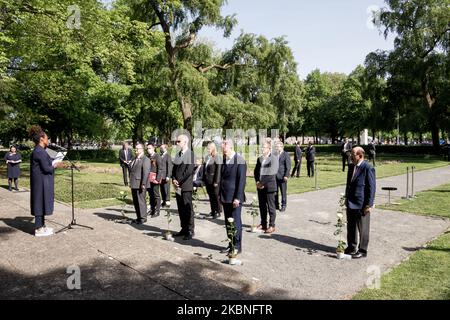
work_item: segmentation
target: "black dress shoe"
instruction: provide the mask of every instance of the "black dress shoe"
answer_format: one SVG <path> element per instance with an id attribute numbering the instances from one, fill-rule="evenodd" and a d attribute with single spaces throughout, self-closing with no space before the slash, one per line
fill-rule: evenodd
<path id="1" fill-rule="evenodd" d="M 159 216 L 160 216 L 160 212 L 157 212 L 153 214 L 152 213 L 151 218 L 155 218 Z"/>
<path id="2" fill-rule="evenodd" d="M 221 216 L 221 214 L 219 213 L 214 213 L 213 215 L 212 213 L 212 218 L 215 219 L 222 217 Z"/>
<path id="3" fill-rule="evenodd" d="M 284 208 L 283 206 L 280 210 L 280 212 L 285 212 L 286 210 L 285 206 Z"/>
<path id="4" fill-rule="evenodd" d="M 367 253 L 358 251 L 358 252 L 353 255 L 352 254 L 352 259 L 366 258 L 367 257 Z"/>
<path id="5" fill-rule="evenodd" d="M 228 254 L 230 251 L 230 247 L 227 247 L 220 250 L 221 255 L 222 254 Z"/>
<path id="6" fill-rule="evenodd" d="M 344 254 L 346 254 L 353 255 L 357 253 L 359 251 L 357 251 L 353 249 L 347 248 L 344 250 Z"/>
<path id="7" fill-rule="evenodd" d="M 193 232 L 188 232 L 183 238 L 183 240 L 192 240 L 194 235 L 196 234 Z"/>
<path id="8" fill-rule="evenodd" d="M 177 233 L 173 234 L 174 237 L 181 237 L 186 235 L 186 232 L 183 230 L 182 230 Z"/>

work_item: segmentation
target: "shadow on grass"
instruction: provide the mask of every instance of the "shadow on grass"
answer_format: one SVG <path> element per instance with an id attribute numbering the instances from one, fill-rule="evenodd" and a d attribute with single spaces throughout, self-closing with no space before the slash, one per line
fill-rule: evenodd
<path id="1" fill-rule="evenodd" d="M 407 247 L 403 247 L 403 248 L 405 251 L 414 252 L 422 250 L 431 251 L 437 251 L 450 252 L 450 248 L 444 248 L 431 246 L 429 247 L 413 247 L 411 248 Z"/>

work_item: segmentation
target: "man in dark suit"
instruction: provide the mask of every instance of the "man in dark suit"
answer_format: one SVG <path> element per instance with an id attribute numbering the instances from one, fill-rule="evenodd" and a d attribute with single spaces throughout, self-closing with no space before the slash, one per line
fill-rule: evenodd
<path id="1" fill-rule="evenodd" d="M 227 234 L 228 235 L 231 225 L 230 218 L 232 218 L 235 226 L 236 234 L 233 242 L 235 250 L 231 253 L 231 244 L 227 249 L 228 255 L 234 255 L 242 252 L 242 222 L 241 218 L 242 206 L 245 201 L 245 190 L 247 166 L 243 157 L 235 152 L 234 149 L 233 140 L 225 140 L 222 144 L 222 148 L 224 155 L 221 174 L 220 189 L 219 187 L 220 200 L 223 206 L 224 211 Z"/>
<path id="2" fill-rule="evenodd" d="M 342 145 L 341 151 L 342 161 L 342 171 L 345 172 L 345 167 L 351 163 L 351 157 L 352 143 L 346 138 Z"/>
<path id="3" fill-rule="evenodd" d="M 291 177 L 294 177 L 295 173 L 297 178 L 299 177 L 301 170 L 302 155 L 301 144 L 299 140 L 296 144 L 294 156 L 294 166 L 293 170 L 291 174 Z"/>
<path id="4" fill-rule="evenodd" d="M 160 148 L 162 158 L 162 162 L 163 172 L 162 181 L 160 187 L 162 202 L 162 207 L 170 207 L 170 180 L 172 172 L 172 160 L 171 156 L 168 151 L 168 146 L 164 143 Z"/>
<path id="5" fill-rule="evenodd" d="M 278 167 L 278 171 L 276 175 L 277 188 L 276 197 L 276 208 L 282 212 L 286 211 L 287 201 L 287 187 L 288 179 L 291 167 L 291 161 L 290 157 L 288 153 L 284 151 L 284 146 L 283 142 L 279 141 L 276 145 L 277 150 L 278 162 L 279 162 Z M 281 190 L 281 208 L 279 202 L 279 193 Z"/>
<path id="6" fill-rule="evenodd" d="M 271 145 L 267 142 L 263 144 L 262 152 L 263 152 L 262 156 L 258 158 L 254 171 L 254 178 L 256 183 L 261 220 L 261 224 L 256 229 L 262 230 L 266 233 L 272 233 L 275 231 L 276 209 L 277 186 L 278 160 L 277 156 L 271 154 Z M 269 228 L 267 228 L 267 213 L 269 213 Z"/>
<path id="7" fill-rule="evenodd" d="M 375 162 L 376 154 L 376 150 L 375 143 L 372 139 L 372 141 L 370 141 L 368 145 L 369 153 L 368 152 L 369 157 L 369 161 L 372 161 L 374 167 L 376 166 Z"/>
<path id="8" fill-rule="evenodd" d="M 173 236 L 183 236 L 183 240 L 191 240 L 195 234 L 194 215 L 192 200 L 193 184 L 194 162 L 194 156 L 189 146 L 189 136 L 182 134 L 177 137 L 177 154 L 173 162 L 172 181 L 176 191 L 176 198 L 181 227 L 181 231 Z"/>
<path id="9" fill-rule="evenodd" d="M 346 193 L 347 219 L 347 240 L 348 246 L 344 252 L 350 254 L 355 258 L 362 258 L 367 256 L 367 252 L 369 240 L 370 222 L 370 214 L 374 204 L 376 185 L 375 169 L 369 163 L 364 160 L 364 149 L 360 147 L 356 147 L 352 149 L 352 163 L 349 167 L 347 180 Z M 358 247 L 358 232 L 359 234 L 359 250 Z"/>
<path id="10" fill-rule="evenodd" d="M 164 167 L 162 164 L 162 159 L 160 155 L 155 152 L 155 144 L 150 141 L 147 145 L 147 150 L 149 155 L 150 163 L 150 174 L 147 186 L 150 198 L 150 212 L 151 218 L 155 218 L 160 215 L 161 201 L 160 191 L 160 187 L 163 176 L 165 176 Z"/>
<path id="11" fill-rule="evenodd" d="M 144 145 L 140 143 L 136 143 L 136 151 L 137 151 L 135 159 L 131 162 L 130 167 L 130 185 L 132 193 L 133 202 L 136 212 L 137 218 L 134 222 L 138 224 L 144 224 L 147 220 L 147 215 L 146 192 L 147 188 L 150 169 L 150 162 L 149 158 L 145 156 L 144 151 Z"/>
<path id="12" fill-rule="evenodd" d="M 128 179 L 130 171 L 129 165 L 134 157 L 133 153 L 130 147 L 129 146 L 128 142 L 123 142 L 122 148 L 119 152 L 120 167 L 121 166 L 122 167 L 124 184 L 126 186 L 128 186 Z"/>
<path id="13" fill-rule="evenodd" d="M 314 177 L 314 171 L 315 153 L 315 148 L 312 143 L 312 141 L 309 141 L 308 144 L 306 151 L 307 169 L 308 177 Z"/>

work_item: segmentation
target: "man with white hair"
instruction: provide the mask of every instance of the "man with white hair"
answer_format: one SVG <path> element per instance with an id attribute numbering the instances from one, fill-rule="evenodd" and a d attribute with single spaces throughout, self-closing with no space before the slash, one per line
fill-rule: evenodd
<path id="1" fill-rule="evenodd" d="M 351 254 L 354 259 L 367 257 L 367 252 L 369 240 L 370 222 L 370 216 L 374 203 L 376 187 L 375 174 L 375 170 L 364 158 L 365 153 L 363 148 L 359 147 L 354 147 L 351 152 L 351 158 L 352 162 L 349 166 L 347 181 L 346 192 L 347 220 L 347 242 L 348 246 L 345 250 L 345 254 Z"/>
<path id="2" fill-rule="evenodd" d="M 180 219 L 181 229 L 182 230 L 173 236 L 183 236 L 183 240 L 191 240 L 195 234 L 194 229 L 194 214 L 192 202 L 193 183 L 194 163 L 194 157 L 189 146 L 189 136 L 182 134 L 177 137 L 176 143 L 178 152 L 173 162 L 172 177 L 172 182 L 175 188 L 177 205 Z"/>
<path id="3" fill-rule="evenodd" d="M 230 244 L 226 251 L 231 256 L 242 252 L 242 222 L 241 218 L 242 206 L 245 201 L 245 190 L 247 166 L 243 157 L 234 151 L 233 140 L 228 139 L 222 142 L 222 148 L 224 156 L 222 165 L 220 186 L 219 190 L 220 200 L 223 206 L 224 211 L 227 234 L 228 235 L 231 229 L 231 224 L 234 223 L 235 227 L 235 236 L 233 240 L 233 245 Z M 231 251 L 233 247 L 235 251 Z"/>

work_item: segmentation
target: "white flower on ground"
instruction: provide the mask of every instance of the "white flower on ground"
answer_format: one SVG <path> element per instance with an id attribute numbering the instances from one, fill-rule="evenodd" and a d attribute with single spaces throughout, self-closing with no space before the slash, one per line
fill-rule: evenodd
<path id="1" fill-rule="evenodd" d="M 228 222 L 231 223 L 235 222 L 234 221 L 234 219 L 232 218 L 228 218 Z"/>
<path id="2" fill-rule="evenodd" d="M 257 199 L 256 195 L 255 197 L 254 195 L 252 199 L 254 200 L 252 201 L 254 201 L 258 200 Z"/>
<path id="3" fill-rule="evenodd" d="M 121 190 L 120 195 L 124 195 L 125 193 L 126 192 L 122 191 Z"/>
<path id="4" fill-rule="evenodd" d="M 338 213 L 337 216 L 340 220 L 341 219 L 343 218 L 343 214 L 342 213 Z"/>
<path id="5" fill-rule="evenodd" d="M 345 196 L 345 193 L 340 193 L 341 198 L 343 196 Z"/>

